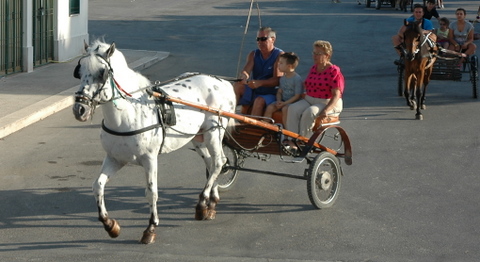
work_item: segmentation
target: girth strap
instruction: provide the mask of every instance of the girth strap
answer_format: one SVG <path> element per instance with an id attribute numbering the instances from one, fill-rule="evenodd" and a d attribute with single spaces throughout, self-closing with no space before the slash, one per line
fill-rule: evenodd
<path id="1" fill-rule="evenodd" d="M 118 132 L 110 129 L 105 126 L 104 121 L 103 119 L 102 121 L 102 129 L 106 132 L 113 135 L 118 136 L 131 136 L 139 134 L 162 126 L 162 124 L 160 123 L 143 128 L 138 130 L 126 132 Z"/>

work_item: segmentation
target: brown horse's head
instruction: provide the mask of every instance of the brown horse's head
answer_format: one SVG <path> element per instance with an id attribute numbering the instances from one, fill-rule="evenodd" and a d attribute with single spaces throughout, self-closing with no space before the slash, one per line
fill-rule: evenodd
<path id="1" fill-rule="evenodd" d="M 417 21 L 413 22 L 404 22 L 407 27 L 406 31 L 404 33 L 404 41 L 405 47 L 407 52 L 406 59 L 407 60 L 413 61 L 415 59 L 417 52 L 418 54 L 421 50 L 421 44 L 423 43 L 424 37 L 423 31 L 421 27 L 421 23 Z"/>

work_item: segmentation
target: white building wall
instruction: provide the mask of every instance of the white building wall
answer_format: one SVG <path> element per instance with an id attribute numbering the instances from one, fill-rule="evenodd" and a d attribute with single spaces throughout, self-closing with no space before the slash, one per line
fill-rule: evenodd
<path id="1" fill-rule="evenodd" d="M 55 0 L 56 17 L 56 26 L 54 36 L 54 52 L 55 60 L 60 61 L 66 61 L 76 57 L 82 54 L 84 50 L 84 42 L 89 43 L 88 26 L 88 0 L 80 0 L 80 14 L 70 16 L 69 11 L 69 0 Z"/>
<path id="2" fill-rule="evenodd" d="M 23 3 L 23 25 L 22 23 L 23 31 L 22 42 L 23 46 L 22 47 L 23 51 L 22 60 L 22 64 L 23 71 L 28 72 L 33 72 L 33 50 L 32 39 L 33 27 L 32 10 L 33 6 L 32 1 L 27 0 L 23 0 L 22 5 Z"/>

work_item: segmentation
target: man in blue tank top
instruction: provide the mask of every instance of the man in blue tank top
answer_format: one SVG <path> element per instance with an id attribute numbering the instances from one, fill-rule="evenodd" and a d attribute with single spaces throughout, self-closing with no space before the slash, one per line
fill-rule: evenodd
<path id="1" fill-rule="evenodd" d="M 283 75 L 277 68 L 278 59 L 280 54 L 285 53 L 280 49 L 275 47 L 274 43 L 276 39 L 276 33 L 271 27 L 263 27 L 258 30 L 256 38 L 258 49 L 250 52 L 247 57 L 247 61 L 239 77 L 242 81 L 235 83 L 235 92 L 237 100 L 237 104 L 242 105 L 252 105 L 251 114 L 262 116 L 266 105 L 276 101 L 276 88 L 279 84 L 279 78 Z"/>

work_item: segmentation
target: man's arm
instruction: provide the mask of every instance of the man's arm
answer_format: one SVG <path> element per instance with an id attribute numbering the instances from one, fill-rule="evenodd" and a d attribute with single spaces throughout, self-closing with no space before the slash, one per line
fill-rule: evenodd
<path id="1" fill-rule="evenodd" d="M 262 80 L 253 80 L 248 83 L 249 84 L 247 85 L 253 89 L 260 87 L 275 87 L 279 85 L 279 78 L 284 74 L 278 70 L 278 61 L 280 56 L 278 56 L 275 62 L 274 66 L 273 75 L 271 78 Z M 283 55 L 284 52 L 279 53 Z M 253 63 L 252 65 L 252 70 L 253 68 Z"/>
<path id="2" fill-rule="evenodd" d="M 242 71 L 239 76 L 239 77 L 245 85 L 246 84 L 250 77 L 250 73 L 252 72 L 254 64 L 254 51 L 251 51 L 247 56 L 247 60 L 245 65 L 244 66 Z"/>

